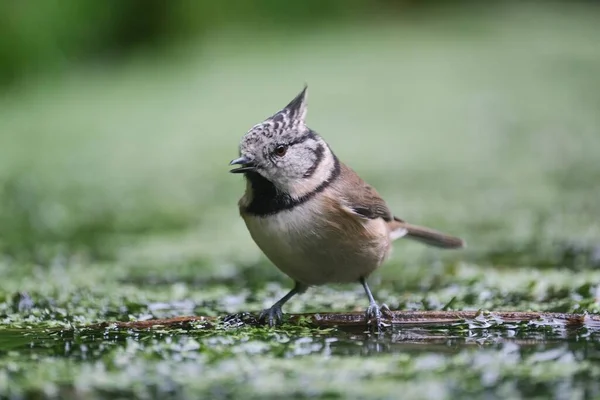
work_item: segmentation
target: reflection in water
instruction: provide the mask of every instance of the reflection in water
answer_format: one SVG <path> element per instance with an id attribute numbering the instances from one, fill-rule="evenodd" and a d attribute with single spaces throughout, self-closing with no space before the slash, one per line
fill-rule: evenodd
<path id="1" fill-rule="evenodd" d="M 150 329 L 141 331 L 106 329 L 67 330 L 49 329 L 0 329 L 0 368 L 5 365 L 25 373 L 33 364 L 53 363 L 60 359 L 82 363 L 92 369 L 104 364 L 122 372 L 127 379 L 137 379 L 145 376 L 161 392 L 176 389 L 184 383 L 172 381 L 180 372 L 196 376 L 210 370 L 217 376 L 230 374 L 251 363 L 253 368 L 245 372 L 247 381 L 265 380 L 265 371 L 276 375 L 283 364 L 291 374 L 297 374 L 314 383 L 317 379 L 328 380 L 325 376 L 329 363 L 343 363 L 345 371 L 356 379 L 366 379 L 373 375 L 380 379 L 402 379 L 406 382 L 421 380 L 443 383 L 447 393 L 464 393 L 474 382 L 486 388 L 514 393 L 537 395 L 558 393 L 560 398 L 568 397 L 573 392 L 600 393 L 597 376 L 600 372 L 594 365 L 600 363 L 600 332 L 587 329 L 526 328 L 522 329 L 472 329 L 463 326 L 394 328 L 381 335 L 372 335 L 358 330 L 270 329 L 244 326 L 240 328 L 173 330 Z M 289 366 L 292 358 L 301 365 L 306 361 L 308 367 Z M 426 392 L 432 395 L 440 388 L 424 387 Z M 133 362 L 137 378 L 128 377 Z M 92 382 L 95 378 L 81 375 L 79 379 Z"/>
<path id="2" fill-rule="evenodd" d="M 381 353 L 387 354 L 398 353 L 418 354 L 423 353 L 456 354 L 464 350 L 488 349 L 502 352 L 517 349 L 525 354 L 530 354 L 558 348 L 562 348 L 573 353 L 582 359 L 594 358 L 600 360 L 600 331 L 591 331 L 587 329 L 554 329 L 541 332 L 537 331 L 503 330 L 489 330 L 485 329 L 456 331 L 451 329 L 430 329 L 418 327 L 400 329 L 396 328 L 378 337 L 367 333 L 345 332 L 337 332 L 335 342 L 331 344 L 331 354 L 338 355 L 362 355 L 366 356 Z"/>
<path id="3" fill-rule="evenodd" d="M 585 328 L 573 329 L 508 329 L 502 330 L 422 327 L 392 328 L 381 335 L 373 335 L 356 329 L 324 331 L 313 334 L 309 331 L 296 334 L 252 328 L 227 329 L 218 331 L 177 330 L 173 331 L 149 330 L 143 331 L 106 329 L 81 331 L 42 329 L 38 331 L 11 329 L 0 330 L 0 357 L 10 352 L 17 352 L 23 357 L 57 356 L 84 360 L 98 358 L 116 348 L 131 347 L 133 342 L 138 349 L 154 348 L 157 352 L 162 348 L 177 350 L 175 344 L 189 352 L 190 348 L 186 343 L 192 340 L 198 344 L 199 351 L 205 351 L 213 347 L 239 347 L 242 352 L 253 348 L 252 352 L 273 353 L 290 357 L 321 353 L 325 356 L 343 356 L 405 353 L 410 354 L 428 353 L 447 354 L 456 354 L 464 350 L 488 349 L 503 352 L 516 349 L 527 355 L 539 354 L 560 348 L 570 352 L 577 358 L 600 360 L 600 330 L 594 331 Z M 247 343 L 254 343 L 252 348 Z"/>

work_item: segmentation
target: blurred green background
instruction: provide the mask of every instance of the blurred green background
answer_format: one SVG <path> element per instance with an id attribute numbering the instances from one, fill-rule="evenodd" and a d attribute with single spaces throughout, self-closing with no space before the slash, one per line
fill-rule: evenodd
<path id="1" fill-rule="evenodd" d="M 380 15 L 415 7 L 415 2 L 386 0 L 367 1 L 363 0 L 311 0 L 295 2 L 282 2 L 275 0 L 198 1 L 184 0 L 167 1 L 155 0 L 145 1 L 141 0 L 96 2 L 91 0 L 48 0 L 33 5 L 29 2 L 5 1 L 0 6 L 0 74 L 3 84 L 9 84 L 29 74 L 63 71 L 75 63 L 94 62 L 126 58 L 139 51 L 167 48 L 179 41 L 192 40 L 211 41 L 215 31 L 228 28 L 267 31 L 277 29 L 288 32 L 302 33 L 318 27 L 361 19 L 365 13 Z"/>
<path id="2" fill-rule="evenodd" d="M 284 105 L 306 81 L 310 85 L 310 122 L 359 173 L 379 187 L 399 215 L 480 239 L 471 246 L 473 253 L 487 246 L 515 253 L 522 243 L 538 246 L 550 239 L 586 247 L 598 237 L 598 227 L 590 217 L 596 210 L 597 171 L 599 82 L 595 72 L 599 62 L 595 37 L 599 11 L 595 3 L 512 2 L 486 7 L 472 3 L 366 1 L 245 2 L 137 1 L 105 3 L 63 0 L 43 2 L 32 8 L 26 1 L 1 3 L 0 68 L 4 90 L 0 102 L 1 252 L 11 259 L 49 263 L 53 258 L 84 254 L 93 258 L 114 254 L 115 234 L 130 238 L 164 232 L 209 231 L 208 237 L 198 241 L 217 240 L 225 258 L 248 242 L 234 206 L 244 184 L 227 173 L 226 162 L 235 155 L 239 139 L 248 128 Z"/>
<path id="3" fill-rule="evenodd" d="M 396 309 L 502 309 L 572 312 L 600 311 L 600 11 L 597 2 L 482 2 L 324 0 L 296 1 L 47 1 L 2 1 L 0 5 L 0 317 L 7 332 L 0 332 L 0 394 L 54 393 L 59 397 L 110 390 L 137 396 L 167 371 L 187 377 L 172 386 L 192 397 L 216 391 L 206 380 L 196 380 L 208 364 L 226 380 L 235 376 L 225 362 L 253 355 L 253 363 L 244 381 L 214 383 L 221 390 L 229 384 L 247 394 L 278 396 L 290 389 L 308 396 L 304 381 L 327 377 L 315 393 L 379 393 L 385 399 L 397 384 L 418 398 L 418 387 L 437 388 L 438 399 L 483 390 L 477 348 L 455 356 L 437 348 L 415 349 L 415 370 L 397 353 L 367 361 L 383 378 L 363 374 L 358 354 L 341 352 L 343 359 L 301 358 L 304 353 L 272 347 L 282 338 L 245 336 L 243 341 L 262 340 L 259 350 L 243 346 L 227 332 L 217 339 L 191 335 L 201 358 L 183 364 L 174 354 L 173 344 L 156 334 L 151 345 L 127 334 L 116 342 L 122 349 L 103 347 L 102 336 L 78 342 L 50 336 L 42 329 L 118 319 L 126 320 L 189 314 L 214 315 L 261 309 L 288 290 L 290 282 L 265 259 L 249 236 L 236 208 L 245 183 L 227 171 L 242 136 L 250 127 L 280 109 L 308 83 L 308 124 L 328 141 L 338 156 L 378 189 L 398 216 L 462 236 L 470 246 L 462 252 L 444 252 L 400 240 L 390 260 L 372 279 L 376 298 Z M 599 379 L 597 338 L 584 354 L 573 351 L 569 367 L 556 371 L 550 361 L 527 370 L 528 357 L 551 346 L 542 344 L 517 360 L 517 373 L 504 347 L 489 348 L 489 359 L 503 360 L 496 376 L 517 386 L 488 386 L 507 396 L 522 393 L 532 379 L 551 393 L 555 385 L 599 394 L 591 379 L 573 379 L 572 371 Z M 360 286 L 319 288 L 290 302 L 285 312 L 362 309 L 367 305 Z M 257 385 L 280 376 L 272 356 L 287 358 L 293 376 L 286 387 Z M 142 373 L 134 374 L 126 367 L 123 351 Z M 22 329 L 36 336 L 24 343 Z M 354 378 L 361 389 L 343 382 Z M 258 381 L 251 374 L 254 367 L 261 372 Z M 170 340 L 193 340 L 182 334 Z M 274 333 L 294 338 L 294 332 Z"/>

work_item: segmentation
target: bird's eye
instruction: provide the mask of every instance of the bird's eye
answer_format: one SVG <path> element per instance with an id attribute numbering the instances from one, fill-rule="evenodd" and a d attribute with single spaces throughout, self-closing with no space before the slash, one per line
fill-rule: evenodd
<path id="1" fill-rule="evenodd" d="M 280 145 L 275 148 L 275 155 L 282 157 L 286 154 L 287 150 L 288 147 L 285 145 Z"/>

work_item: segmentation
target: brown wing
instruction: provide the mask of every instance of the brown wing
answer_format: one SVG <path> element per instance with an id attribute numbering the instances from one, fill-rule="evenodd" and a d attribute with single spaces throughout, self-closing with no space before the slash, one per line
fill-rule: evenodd
<path id="1" fill-rule="evenodd" d="M 393 216 L 387 205 L 376 190 L 361 179 L 355 172 L 341 162 L 341 172 L 336 186 L 339 196 L 343 199 L 344 205 L 351 209 L 355 213 L 369 219 L 381 218 L 388 222 L 393 221 Z"/>
<path id="2" fill-rule="evenodd" d="M 416 225 L 410 224 L 399 218 L 393 216 L 387 205 L 376 190 L 365 182 L 352 170 L 343 164 L 341 164 L 341 174 L 336 187 L 339 197 L 343 199 L 343 205 L 350 209 L 354 213 L 359 215 L 364 218 L 373 219 L 381 218 L 387 222 L 390 230 L 391 238 L 396 239 L 402 237 L 406 237 L 423 243 L 432 246 L 449 249 L 465 247 L 465 243 L 462 239 L 428 228 Z"/>

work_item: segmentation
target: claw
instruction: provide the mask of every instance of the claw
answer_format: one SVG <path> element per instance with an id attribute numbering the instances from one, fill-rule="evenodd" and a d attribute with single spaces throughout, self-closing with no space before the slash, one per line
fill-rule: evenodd
<path id="1" fill-rule="evenodd" d="M 387 304 L 383 303 L 380 308 L 380 310 L 383 316 L 390 320 L 392 320 L 394 315 L 393 314 L 391 310 Z"/>
<path id="2" fill-rule="evenodd" d="M 275 305 L 270 308 L 264 310 L 259 314 L 258 321 L 265 324 L 265 322 L 271 327 L 272 327 L 281 323 L 283 319 L 283 314 L 280 306 Z"/>
<path id="3" fill-rule="evenodd" d="M 367 325 L 373 333 L 381 333 L 381 330 L 384 325 L 381 320 L 382 314 L 380 307 L 375 303 L 371 303 L 367 309 L 366 312 Z"/>
<path id="4" fill-rule="evenodd" d="M 281 323 L 283 319 L 282 306 L 295 295 L 304 292 L 308 287 L 298 282 L 296 282 L 294 288 L 291 290 L 283 297 L 274 304 L 271 308 L 263 310 L 260 314 L 258 318 L 259 322 L 263 323 L 267 322 L 269 326 L 273 327 L 273 326 Z"/>

